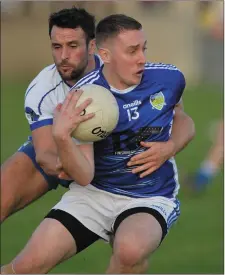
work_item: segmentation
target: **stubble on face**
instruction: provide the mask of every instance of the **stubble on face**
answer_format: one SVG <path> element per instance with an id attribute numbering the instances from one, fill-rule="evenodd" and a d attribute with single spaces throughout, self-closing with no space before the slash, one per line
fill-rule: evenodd
<path id="1" fill-rule="evenodd" d="M 62 28 L 54 26 L 51 33 L 52 51 L 54 61 L 57 69 L 61 77 L 65 81 L 69 84 L 73 84 L 81 78 L 82 78 L 85 73 L 89 60 L 89 52 L 85 32 L 79 27 L 74 29 L 66 28 Z"/>
<path id="2" fill-rule="evenodd" d="M 64 64 L 57 65 L 57 68 L 59 73 L 61 77 L 64 81 L 71 81 L 75 83 L 85 75 L 85 71 L 87 67 L 88 63 L 88 57 L 84 58 L 81 63 L 77 67 L 72 69 L 62 69 L 62 67 L 63 65 L 67 66 L 68 65 L 69 67 L 69 64 Z M 71 68 L 75 66 L 70 65 L 71 67 Z"/>

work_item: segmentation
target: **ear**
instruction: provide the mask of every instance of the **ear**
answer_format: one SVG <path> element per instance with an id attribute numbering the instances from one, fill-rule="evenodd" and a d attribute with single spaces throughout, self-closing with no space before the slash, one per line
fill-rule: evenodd
<path id="1" fill-rule="evenodd" d="M 93 55 L 95 53 L 96 49 L 96 44 L 95 39 L 94 39 L 90 40 L 90 41 L 88 45 L 88 49 L 89 55 Z"/>
<path id="2" fill-rule="evenodd" d="M 98 53 L 100 56 L 104 64 L 110 63 L 111 57 L 111 53 L 109 49 L 103 48 L 98 48 Z"/>

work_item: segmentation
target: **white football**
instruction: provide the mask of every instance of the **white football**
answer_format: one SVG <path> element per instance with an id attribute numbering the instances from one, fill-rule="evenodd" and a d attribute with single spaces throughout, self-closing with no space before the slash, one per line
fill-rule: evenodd
<path id="1" fill-rule="evenodd" d="M 92 102 L 84 111 L 81 115 L 92 113 L 95 113 L 95 116 L 92 118 L 79 124 L 79 126 L 73 131 L 72 135 L 76 140 L 91 142 L 98 141 L 107 137 L 115 128 L 118 122 L 119 116 L 119 108 L 116 100 L 112 93 L 107 89 L 101 86 L 93 84 L 87 84 L 79 88 L 84 91 L 83 92 L 78 101 L 77 106 L 78 106 L 88 98 L 92 98 Z"/>

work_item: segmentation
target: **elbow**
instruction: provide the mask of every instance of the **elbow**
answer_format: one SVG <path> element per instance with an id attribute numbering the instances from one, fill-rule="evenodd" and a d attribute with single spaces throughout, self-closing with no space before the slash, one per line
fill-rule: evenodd
<path id="1" fill-rule="evenodd" d="M 38 165 L 43 169 L 45 173 L 49 174 L 53 174 L 51 173 L 55 172 L 53 168 L 52 169 L 52 165 L 53 164 L 49 163 L 48 158 L 48 154 L 49 156 L 48 152 L 38 152 L 37 154 L 36 152 L 36 157 L 35 159 Z"/>
<path id="2" fill-rule="evenodd" d="M 191 128 L 190 135 L 190 140 L 193 140 L 194 136 L 195 138 L 196 133 L 195 124 L 192 118 L 190 117 L 188 117 L 190 125 L 191 125 L 190 130 Z"/>
<path id="3" fill-rule="evenodd" d="M 84 178 L 83 179 L 81 184 L 82 186 L 86 186 L 90 184 L 92 181 L 94 177 L 94 173 L 93 175 L 91 174 L 92 175 L 88 175 Z"/>
<path id="4" fill-rule="evenodd" d="M 94 178 L 95 171 L 95 167 L 94 162 L 92 163 L 93 162 L 89 162 L 89 166 L 88 169 L 85 170 L 89 172 L 85 172 L 84 175 L 86 176 L 82 177 L 83 179 L 83 184 L 81 185 L 86 186 L 91 183 Z"/>
<path id="5" fill-rule="evenodd" d="M 91 172 L 90 170 L 89 173 L 85 173 L 82 178 L 79 182 L 80 185 L 85 186 L 89 185 L 92 181 L 94 177 L 94 168 Z"/>
<path id="6" fill-rule="evenodd" d="M 79 184 L 82 186 L 86 186 L 90 184 L 92 180 L 93 179 L 90 180 L 86 179 L 88 180 L 84 180 Z"/>
<path id="7" fill-rule="evenodd" d="M 184 124 L 188 130 L 188 142 L 192 141 L 195 136 L 196 133 L 195 124 L 193 120 L 190 116 L 183 112 L 182 119 L 183 126 Z"/>
<path id="8" fill-rule="evenodd" d="M 36 159 L 37 164 L 43 168 L 45 164 L 45 154 L 43 153 L 37 153 L 36 156 L 35 161 Z"/>

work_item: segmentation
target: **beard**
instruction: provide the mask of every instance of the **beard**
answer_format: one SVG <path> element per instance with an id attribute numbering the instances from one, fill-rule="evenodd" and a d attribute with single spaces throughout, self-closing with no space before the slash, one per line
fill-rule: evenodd
<path id="1" fill-rule="evenodd" d="M 68 81 L 72 81 L 76 82 L 84 76 L 85 72 L 86 69 L 88 64 L 88 60 L 86 60 L 86 61 L 79 65 L 80 66 L 74 69 L 70 72 L 64 72 L 60 69 L 60 65 L 58 68 L 58 71 L 60 75 L 65 82 Z"/>

